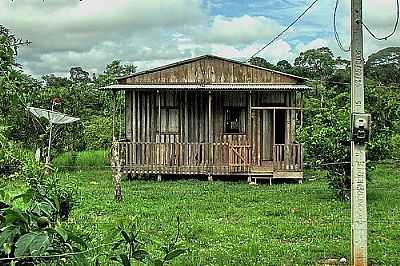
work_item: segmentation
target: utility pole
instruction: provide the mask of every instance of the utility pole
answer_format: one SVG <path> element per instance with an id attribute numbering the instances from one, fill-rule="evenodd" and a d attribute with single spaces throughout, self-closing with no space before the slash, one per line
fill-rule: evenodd
<path id="1" fill-rule="evenodd" d="M 366 188 L 366 143 L 368 142 L 370 131 L 370 115 L 364 112 L 364 68 L 363 47 L 362 0 L 351 0 L 351 98 L 351 109 L 352 113 L 351 126 L 352 133 L 351 150 L 351 208 L 352 230 L 352 266 L 367 266 L 367 211 Z"/>

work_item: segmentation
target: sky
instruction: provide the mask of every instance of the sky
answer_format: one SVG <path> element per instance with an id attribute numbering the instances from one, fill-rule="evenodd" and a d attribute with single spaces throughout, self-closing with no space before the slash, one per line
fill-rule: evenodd
<path id="1" fill-rule="evenodd" d="M 286 27 L 313 1 L 311 0 L 84 0 L 0 0 L 0 22 L 19 37 L 30 40 L 32 44 L 21 49 L 18 58 L 25 71 L 36 77 L 51 73 L 68 77 L 70 67 L 80 66 L 88 72 L 99 74 L 104 70 L 106 65 L 115 59 L 137 66 L 139 71 L 200 55 L 209 54 L 240 60 L 246 59 Z M 340 51 L 334 39 L 333 30 L 333 12 L 336 0 L 320 0 L 302 19 L 283 36 L 258 55 L 273 63 L 285 59 L 292 63 L 299 53 L 306 50 L 323 46 L 329 46 L 335 55 L 348 59 L 349 55 Z M 394 24 L 396 7 L 395 0 L 363 0 L 363 10 L 364 22 L 380 36 L 390 33 Z M 338 31 L 345 46 L 349 44 L 350 0 L 341 0 L 338 12 Z M 375 41 L 365 32 L 364 56 L 367 58 L 370 54 L 386 47 L 400 45 L 400 29 L 389 41 Z"/>

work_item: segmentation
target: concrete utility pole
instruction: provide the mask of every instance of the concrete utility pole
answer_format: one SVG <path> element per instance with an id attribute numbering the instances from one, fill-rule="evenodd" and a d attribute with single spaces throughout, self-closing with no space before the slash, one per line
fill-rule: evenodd
<path id="1" fill-rule="evenodd" d="M 352 265 L 362 266 L 367 266 L 367 212 L 366 189 L 366 143 L 368 142 L 370 130 L 370 115 L 364 113 L 364 68 L 363 49 L 362 0 L 351 0 L 351 70 L 352 74 L 351 83 L 351 97 L 352 123 L 351 128 L 352 132 L 351 151 L 351 207 L 352 229 Z"/>

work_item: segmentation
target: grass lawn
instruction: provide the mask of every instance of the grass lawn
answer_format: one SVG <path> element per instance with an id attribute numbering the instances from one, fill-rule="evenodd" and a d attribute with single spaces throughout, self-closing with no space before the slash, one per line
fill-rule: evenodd
<path id="1" fill-rule="evenodd" d="M 244 182 L 183 180 L 158 182 L 154 181 L 123 181 L 124 200 L 121 204 L 114 201 L 111 173 L 106 171 L 83 171 L 70 173 L 63 175 L 63 182 L 75 183 L 80 192 L 70 218 L 71 222 L 79 224 L 83 232 L 90 236 L 92 246 L 114 241 L 110 232 L 116 225 L 119 220 L 132 216 L 137 216 L 143 238 L 165 240 L 173 237 L 176 227 L 176 217 L 180 216 L 182 239 L 186 242 L 189 252 L 173 261 L 174 265 L 314 265 L 318 259 L 332 257 L 350 259 L 350 203 L 336 200 L 323 180 L 307 180 L 302 184 L 284 184 L 251 186 Z M 377 265 L 398 265 L 400 250 L 400 169 L 394 165 L 379 165 L 372 175 L 372 181 L 368 186 L 369 230 L 369 258 Z M 156 248 L 149 243 L 148 249 Z M 310 172 L 306 178 L 312 178 Z"/>

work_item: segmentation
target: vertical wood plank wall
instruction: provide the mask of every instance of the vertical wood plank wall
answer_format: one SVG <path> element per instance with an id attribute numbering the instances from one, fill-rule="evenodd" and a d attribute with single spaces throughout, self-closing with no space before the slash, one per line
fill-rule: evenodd
<path id="1" fill-rule="evenodd" d="M 211 92 L 211 116 L 209 116 L 209 92 L 176 91 L 160 92 L 161 108 L 165 106 L 179 108 L 179 115 L 178 124 L 179 131 L 171 133 L 159 132 L 160 123 L 159 118 L 157 91 L 134 91 L 126 90 L 125 98 L 126 139 L 134 143 L 195 143 L 203 144 L 212 143 L 213 154 L 212 165 L 225 165 L 229 160 L 228 144 L 224 147 L 224 143 L 236 144 L 240 145 L 251 144 L 252 148 L 251 154 L 253 165 L 258 166 L 267 166 L 266 161 L 272 160 L 272 154 L 265 156 L 266 151 L 272 153 L 272 147 L 263 147 L 267 144 L 273 145 L 275 125 L 267 127 L 263 125 L 266 118 L 268 122 L 273 119 L 273 110 L 250 110 L 250 106 L 257 107 L 282 107 L 293 106 L 301 102 L 296 92 L 252 92 L 250 97 L 250 92 Z M 240 134 L 224 134 L 224 111 L 225 107 L 243 107 L 245 131 Z M 290 144 L 295 140 L 296 120 L 296 110 L 285 110 L 285 144 Z M 193 153 L 201 157 L 200 161 L 209 160 L 208 150 L 210 146 L 199 144 L 195 151 L 182 149 L 181 153 Z M 148 152 L 139 150 L 135 152 L 130 151 L 133 160 L 137 160 L 143 163 L 152 158 L 134 158 L 135 154 L 139 156 L 162 153 L 158 151 Z M 147 145 L 135 146 L 135 149 L 148 149 Z M 209 121 L 211 117 L 212 130 L 209 127 Z M 162 157 L 156 160 L 163 160 Z M 174 154 L 178 151 L 174 150 Z"/>

